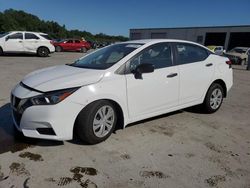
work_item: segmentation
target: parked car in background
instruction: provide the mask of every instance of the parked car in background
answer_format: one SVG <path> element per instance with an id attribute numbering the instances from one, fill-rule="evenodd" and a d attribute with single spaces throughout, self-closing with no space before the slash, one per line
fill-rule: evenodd
<path id="1" fill-rule="evenodd" d="M 101 142 L 108 138 L 117 126 L 125 127 L 130 123 L 196 105 L 201 104 L 207 113 L 212 113 L 218 110 L 233 84 L 232 71 L 228 58 L 216 55 L 203 46 L 192 42 L 177 40 L 161 39 L 159 40 L 144 40 L 132 41 L 111 45 L 93 52 L 79 59 L 72 64 L 56 66 L 39 70 L 26 76 L 11 92 L 11 99 L 12 115 L 15 126 L 26 136 L 46 139 L 63 140 L 69 140 L 73 138 L 73 132 L 77 133 L 79 137 L 87 143 L 94 144 Z"/>
<path id="2" fill-rule="evenodd" d="M 79 51 L 85 53 L 91 48 L 91 45 L 86 41 L 81 40 L 77 39 L 64 39 L 66 40 L 62 40 L 58 42 L 53 42 L 54 47 L 55 45 L 55 50 L 56 52 L 69 51 Z"/>
<path id="3" fill-rule="evenodd" d="M 207 46 L 208 48 L 216 54 L 219 55 L 223 55 L 225 51 L 223 46 Z"/>
<path id="4" fill-rule="evenodd" d="M 41 57 L 47 57 L 49 54 L 54 52 L 55 50 L 54 46 L 51 43 L 51 39 L 47 34 L 43 33 L 36 32 L 20 31 L 12 31 L 0 35 L 0 55 L 4 53 L 21 53 L 36 54 Z"/>
<path id="5" fill-rule="evenodd" d="M 97 43 L 94 41 L 87 41 L 90 45 L 92 49 L 96 49 L 97 47 Z"/>
<path id="6" fill-rule="evenodd" d="M 225 56 L 229 58 L 232 62 L 233 63 L 235 64 L 246 65 L 246 64 L 248 61 L 248 55 L 250 55 L 250 48 L 248 47 L 236 47 L 231 50 L 225 53 Z"/>

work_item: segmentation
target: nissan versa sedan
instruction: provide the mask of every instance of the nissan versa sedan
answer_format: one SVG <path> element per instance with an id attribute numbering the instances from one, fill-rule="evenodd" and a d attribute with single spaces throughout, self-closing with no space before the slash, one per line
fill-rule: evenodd
<path id="1" fill-rule="evenodd" d="M 231 64 L 228 58 L 216 55 L 204 46 L 192 42 L 177 40 L 161 39 L 156 40 L 144 40 L 132 41 L 111 45 L 91 53 L 75 61 L 74 63 L 42 69 L 29 74 L 11 91 L 11 101 L 13 120 L 16 128 L 28 137 L 58 140 L 69 140 L 73 138 L 73 132 L 77 134 L 82 140 L 90 144 L 95 144 L 103 141 L 109 137 L 117 126 L 125 126 L 133 122 L 200 104 L 207 113 L 212 113 L 218 110 L 233 84 Z"/>

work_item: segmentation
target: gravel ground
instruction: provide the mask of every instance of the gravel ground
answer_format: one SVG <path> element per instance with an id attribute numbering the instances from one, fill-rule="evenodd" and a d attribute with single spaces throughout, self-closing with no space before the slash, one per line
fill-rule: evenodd
<path id="1" fill-rule="evenodd" d="M 197 108 L 186 109 L 147 120 L 132 124 L 125 129 L 116 131 L 107 141 L 93 146 L 85 145 L 76 140 L 60 142 L 32 139 L 14 138 L 10 113 L 9 96 L 11 88 L 23 78 L 28 73 L 39 68 L 68 63 L 83 55 L 79 53 L 56 53 L 47 58 L 39 58 L 35 56 L 0 56 L 0 188 L 9 187 L 13 188 L 60 187 L 120 187 L 153 187 L 225 187 L 250 188 L 250 97 L 250 72 L 238 66 L 234 66 L 234 86 L 218 112 L 209 115 L 200 113 Z"/>

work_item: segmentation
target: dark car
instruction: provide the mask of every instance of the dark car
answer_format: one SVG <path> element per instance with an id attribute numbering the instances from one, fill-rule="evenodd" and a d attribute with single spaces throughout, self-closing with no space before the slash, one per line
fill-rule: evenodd
<path id="1" fill-rule="evenodd" d="M 92 49 L 96 49 L 97 47 L 97 43 L 94 41 L 87 41 L 90 45 Z"/>
<path id="2" fill-rule="evenodd" d="M 81 40 L 77 39 L 67 39 L 57 42 L 53 42 L 54 47 L 55 45 L 55 50 L 56 52 L 67 51 L 79 51 L 84 53 L 88 51 L 91 47 L 91 45 L 86 41 Z"/>

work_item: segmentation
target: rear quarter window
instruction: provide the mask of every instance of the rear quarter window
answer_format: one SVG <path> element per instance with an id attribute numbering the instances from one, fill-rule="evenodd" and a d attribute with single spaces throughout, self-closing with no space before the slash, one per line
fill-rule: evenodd
<path id="1" fill-rule="evenodd" d="M 39 39 L 39 37 L 32 33 L 25 33 L 25 37 L 26 41 L 28 39 Z"/>
<path id="2" fill-rule="evenodd" d="M 176 49 L 178 64 L 185 64 L 197 62 L 204 61 L 209 55 L 208 51 L 205 49 L 199 46 L 191 44 L 181 43 L 177 43 L 176 45 Z"/>
<path id="3" fill-rule="evenodd" d="M 48 40 L 52 40 L 52 39 L 49 35 L 45 34 L 41 34 L 39 35 Z"/>

